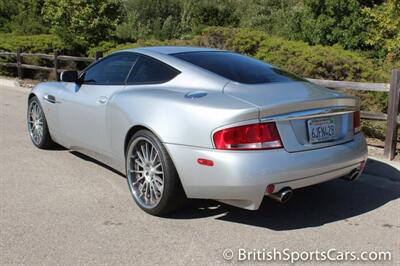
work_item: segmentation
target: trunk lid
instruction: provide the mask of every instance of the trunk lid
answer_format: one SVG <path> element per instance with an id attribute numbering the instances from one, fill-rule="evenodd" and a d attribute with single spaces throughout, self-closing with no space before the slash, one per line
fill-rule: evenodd
<path id="1" fill-rule="evenodd" d="M 350 141 L 353 139 L 353 112 L 359 109 L 359 102 L 358 98 L 346 95 L 342 93 L 327 89 L 308 82 L 286 82 L 250 85 L 233 82 L 228 83 L 224 89 L 224 93 L 253 105 L 259 108 L 259 119 L 262 121 L 275 121 L 283 143 L 286 150 L 290 152 L 295 152 L 326 147 Z M 314 124 L 328 123 L 334 129 L 334 133 L 331 139 L 325 141 L 317 142 L 311 136 Z"/>

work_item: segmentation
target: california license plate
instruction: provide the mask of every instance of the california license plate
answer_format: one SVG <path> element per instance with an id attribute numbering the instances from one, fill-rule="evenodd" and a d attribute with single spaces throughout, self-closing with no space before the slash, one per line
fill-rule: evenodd
<path id="1" fill-rule="evenodd" d="M 336 133 L 335 122 L 333 118 L 331 117 L 324 117 L 326 118 L 321 118 L 311 119 L 307 121 L 308 126 L 308 130 L 309 142 L 311 143 L 315 143 L 326 142 L 332 140 L 336 138 Z"/>

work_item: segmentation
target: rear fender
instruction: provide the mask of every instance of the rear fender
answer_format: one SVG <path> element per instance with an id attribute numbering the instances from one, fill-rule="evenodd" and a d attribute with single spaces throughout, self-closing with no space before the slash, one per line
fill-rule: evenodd
<path id="1" fill-rule="evenodd" d="M 185 97 L 186 92 L 164 89 L 153 89 L 148 88 L 140 90 L 126 90 L 114 96 L 110 104 L 110 113 L 112 145 L 113 153 L 117 155 L 120 160 L 124 162 L 125 144 L 126 135 L 133 126 L 142 126 L 152 131 L 164 143 L 207 148 L 213 148 L 212 135 L 213 130 L 223 125 L 231 124 L 254 119 L 258 119 L 259 112 L 258 108 L 229 97 L 220 92 L 208 91 L 206 96 L 198 99 L 192 99 Z"/>

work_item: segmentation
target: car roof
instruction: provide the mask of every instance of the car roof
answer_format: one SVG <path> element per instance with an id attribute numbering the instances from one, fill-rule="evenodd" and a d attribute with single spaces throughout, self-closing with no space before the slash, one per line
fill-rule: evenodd
<path id="1" fill-rule="evenodd" d="M 216 51 L 222 51 L 222 50 L 211 48 L 196 47 L 186 46 L 151 46 L 149 47 L 144 47 L 129 49 L 123 50 L 125 51 L 138 52 L 153 52 L 170 55 L 171 54 L 179 53 L 194 52 Z"/>

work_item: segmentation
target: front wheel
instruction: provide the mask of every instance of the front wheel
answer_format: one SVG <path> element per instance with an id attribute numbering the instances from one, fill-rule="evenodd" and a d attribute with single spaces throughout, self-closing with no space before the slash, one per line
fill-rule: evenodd
<path id="1" fill-rule="evenodd" d="M 126 171 L 129 188 L 134 199 L 138 206 L 146 212 L 153 215 L 162 215 L 173 211 L 180 207 L 186 202 L 186 198 L 176 170 L 170 157 L 163 145 L 154 134 L 147 130 L 140 130 L 132 137 L 128 145 L 126 153 Z"/>
<path id="2" fill-rule="evenodd" d="M 38 99 L 35 95 L 34 97 L 30 98 L 28 102 L 27 118 L 28 130 L 31 140 L 35 146 L 42 149 L 50 148 L 55 145 L 50 136 L 50 135 L 47 123 L 44 112 Z"/>

